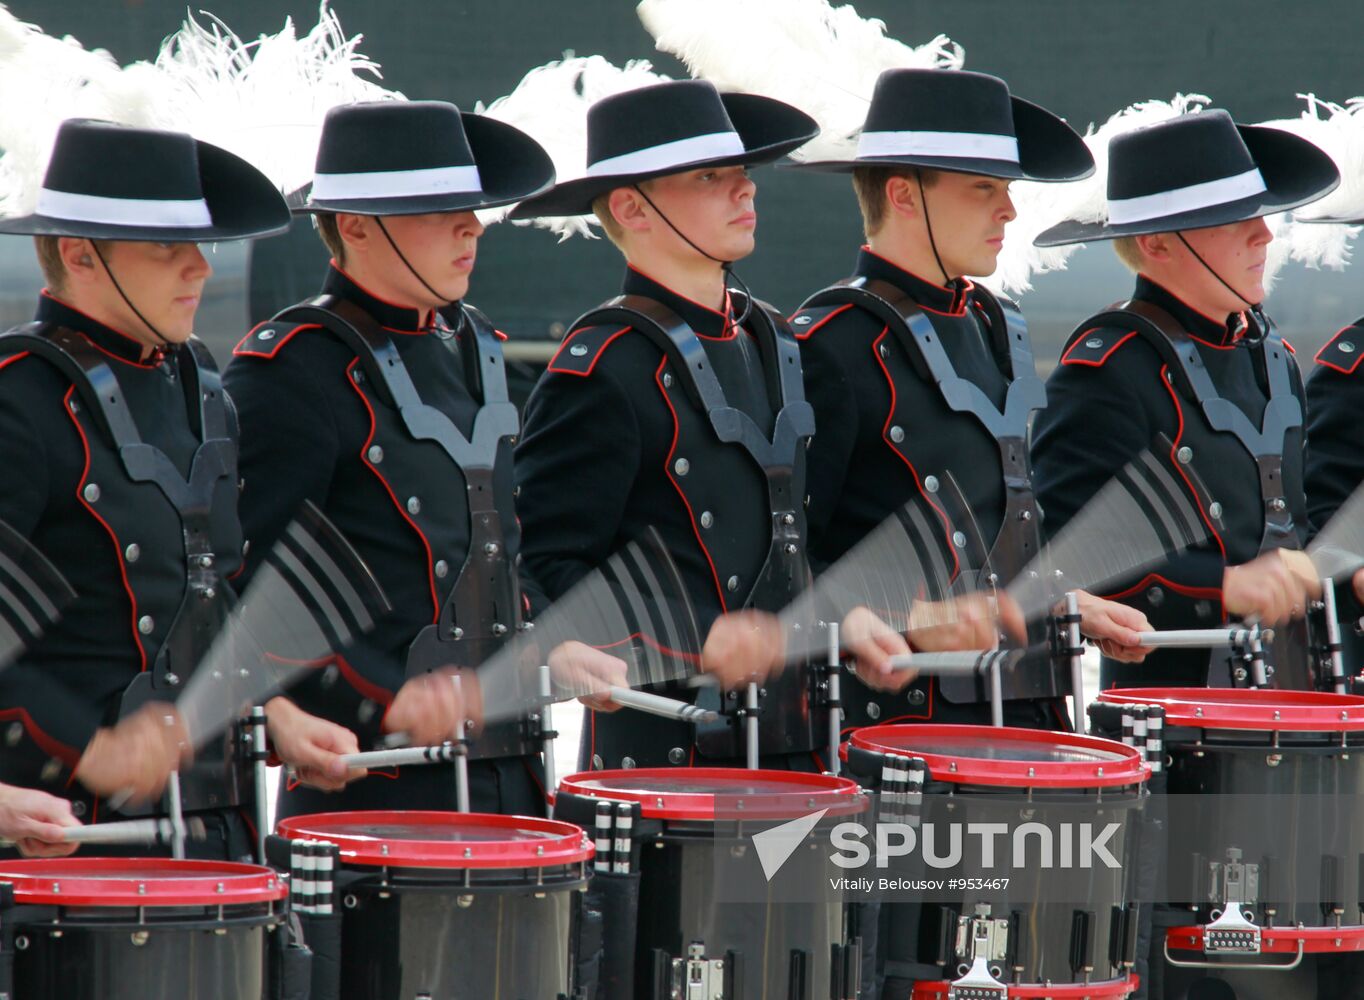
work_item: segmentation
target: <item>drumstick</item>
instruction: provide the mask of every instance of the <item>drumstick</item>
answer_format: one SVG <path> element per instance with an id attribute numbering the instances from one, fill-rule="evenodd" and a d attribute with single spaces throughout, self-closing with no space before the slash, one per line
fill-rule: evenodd
<path id="1" fill-rule="evenodd" d="M 0 521 L 0 613 L 0 670 L 7 666 L 58 620 L 62 608 L 77 595 L 56 568 L 26 539 L 5 522 Z"/>
<path id="2" fill-rule="evenodd" d="M 1155 631 L 1137 633 L 1140 645 L 1149 648 L 1215 648 L 1227 646 L 1244 646 L 1257 638 L 1263 641 L 1272 641 L 1274 633 L 1272 629 L 1261 629 L 1257 626 L 1244 627 Z"/>
<path id="3" fill-rule="evenodd" d="M 1026 655 L 1034 650 L 1044 650 L 1046 646 L 1040 645 L 1029 649 L 975 650 L 916 653 L 889 657 L 889 663 L 891 670 L 915 670 L 922 675 L 957 676 L 970 676 L 989 671 L 993 663 L 998 663 L 1003 669 L 1010 669 Z"/>
<path id="4" fill-rule="evenodd" d="M 454 760 L 456 755 L 456 746 L 452 743 L 446 743 L 436 746 L 394 748 L 340 755 L 342 762 L 349 768 L 376 768 L 441 763 L 448 763 Z M 404 736 L 407 734 L 390 734 L 390 736 Z"/>
<path id="5" fill-rule="evenodd" d="M 64 828 L 62 842 L 86 845 L 137 845 L 152 846 L 166 844 L 172 840 L 174 832 L 172 820 L 165 818 L 154 818 L 111 822 Z M 185 821 L 185 832 L 191 840 L 202 841 L 206 838 L 206 826 L 200 817 L 191 817 Z"/>

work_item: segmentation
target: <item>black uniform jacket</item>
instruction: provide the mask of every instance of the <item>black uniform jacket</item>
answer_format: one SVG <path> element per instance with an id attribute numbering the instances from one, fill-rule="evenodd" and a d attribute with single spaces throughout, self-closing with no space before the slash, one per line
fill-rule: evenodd
<path id="1" fill-rule="evenodd" d="M 239 344 L 224 379 L 241 415 L 242 520 L 249 542 L 247 577 L 306 500 L 314 502 L 356 548 L 386 593 L 394 608 L 370 634 L 305 678 L 293 693 L 302 708 L 355 730 L 365 748 L 378 737 L 384 712 L 405 680 L 408 648 L 419 631 L 436 621 L 468 555 L 470 529 L 465 479 L 459 467 L 433 441 L 403 441 L 406 456 L 386 455 L 373 444 L 377 424 L 374 404 L 356 388 L 359 359 L 351 348 L 320 326 L 301 325 L 263 342 L 254 331 Z M 432 317 L 384 301 L 366 291 L 333 264 L 322 290 L 359 306 L 388 332 L 423 402 L 445 413 L 467 437 L 481 402 L 466 387 L 458 335 L 453 346 L 432 330 Z M 407 476 L 415 466 L 418 484 L 410 495 L 397 495 L 386 475 L 400 462 Z M 520 530 L 511 514 L 502 518 L 508 557 L 516 559 Z M 504 440 L 495 473 L 511 489 L 511 445 Z"/>
<path id="2" fill-rule="evenodd" d="M 526 564 L 550 597 L 558 598 L 611 555 L 653 527 L 671 553 L 703 634 L 718 614 L 743 607 L 766 561 L 774 533 L 766 476 L 741 446 L 721 443 L 668 370 L 671 361 L 646 335 L 629 326 L 577 327 L 568 334 L 528 402 L 516 461 Z M 749 415 L 764 434 L 771 434 L 781 397 L 754 338 L 728 315 L 683 297 L 632 267 L 624 277 L 623 292 L 652 299 L 676 313 L 697 334 L 728 403 Z M 588 754 L 605 727 L 640 729 L 623 742 L 639 748 L 629 755 L 642 765 L 649 760 L 648 745 L 657 744 L 674 764 L 690 759 L 688 727 L 623 711 L 610 718 L 593 712 L 587 735 Z M 804 498 L 803 453 L 797 458 L 793 489 Z M 803 511 L 797 499 L 797 528 L 803 533 Z"/>
<path id="3" fill-rule="evenodd" d="M 1181 390 L 1179 378 L 1155 347 L 1133 328 L 1082 326 L 1071 338 L 1047 385 L 1049 403 L 1035 426 L 1033 460 L 1048 535 L 1055 536 L 1117 471 L 1144 450 L 1151 449 L 1196 502 L 1209 539 L 1107 595 L 1141 609 L 1158 629 L 1215 627 L 1226 620 L 1221 596 L 1225 567 L 1246 563 L 1259 555 L 1265 534 L 1267 504 L 1255 459 L 1234 434 L 1213 429 L 1200 406 Z M 1241 314 L 1219 319 L 1203 315 L 1145 277 L 1139 277 L 1132 297 L 1163 308 L 1188 333 L 1219 396 L 1233 403 L 1258 429 L 1269 401 L 1268 366 L 1285 368 L 1288 390 L 1301 406 L 1303 383 L 1289 346 L 1272 336 L 1262 351 L 1243 342 Z M 1106 665 L 1120 686 L 1207 683 L 1207 656 L 1198 651 L 1153 652 L 1142 665 Z M 1304 434 L 1301 425 L 1289 427 L 1282 438 L 1282 491 L 1298 545 L 1306 538 L 1308 526 L 1303 484 Z"/>
<path id="4" fill-rule="evenodd" d="M 1364 351 L 1364 323 L 1355 323 L 1339 331 L 1318 353 L 1306 384 L 1308 414 L 1307 495 L 1313 529 L 1322 529 L 1364 480 L 1364 365 L 1360 364 Z M 1343 620 L 1348 624 L 1347 633 L 1357 632 L 1363 610 L 1350 585 L 1342 581 L 1337 588 L 1337 599 Z M 1347 639 L 1347 672 L 1358 673 L 1364 644 L 1357 635 Z"/>
<path id="5" fill-rule="evenodd" d="M 5 481 L 0 493 L 0 516 L 28 538 L 56 565 L 78 593 L 57 624 L 14 664 L 0 672 L 0 713 L 6 745 L 0 775 L 4 780 L 81 796 L 69 773 L 97 728 L 117 721 L 121 695 L 139 673 L 153 668 L 187 591 L 185 536 L 179 514 L 154 483 L 133 483 L 72 382 L 47 359 L 25 352 L 0 357 L 0 464 Z M 116 379 L 141 439 L 164 453 L 181 477 L 187 477 L 200 440 L 197 387 L 188 386 L 178 361 L 187 348 L 158 349 L 143 360 L 141 343 L 97 321 L 44 292 L 36 314 L 37 321 L 74 331 L 97 350 Z M 235 483 L 228 476 L 213 494 L 209 524 L 218 571 L 230 575 L 241 566 L 242 534 L 237 520 Z"/>
<path id="6" fill-rule="evenodd" d="M 810 555 L 817 570 L 836 561 L 908 502 L 917 501 L 929 512 L 939 548 L 954 580 L 971 558 L 961 543 L 974 532 L 963 532 L 961 501 L 971 511 L 984 547 L 992 547 L 1002 530 L 1006 499 L 1001 452 L 996 440 L 973 414 L 952 409 L 928 372 L 914 365 L 884 319 L 854 304 L 802 309 L 791 320 L 801 345 L 807 399 L 814 405 L 817 431 L 808 453 Z M 1002 409 L 1010 382 L 1008 359 L 996 355 L 984 293 L 966 278 L 944 286 L 901 268 L 864 245 L 858 255 L 853 276 L 888 283 L 911 298 L 929 320 L 957 375 L 979 388 L 995 409 Z M 925 677 L 901 695 L 874 695 L 873 718 L 859 718 L 855 686 L 850 693 L 848 724 L 946 717 L 938 686 Z M 950 475 L 961 491 L 949 502 L 944 489 Z M 1020 526 L 1037 545 L 1037 525 Z M 1055 725 L 1057 717 L 1044 712 L 1043 723 Z"/>

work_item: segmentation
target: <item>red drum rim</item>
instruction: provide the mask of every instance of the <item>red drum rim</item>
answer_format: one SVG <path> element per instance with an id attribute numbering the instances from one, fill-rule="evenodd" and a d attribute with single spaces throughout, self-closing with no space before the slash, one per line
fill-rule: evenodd
<path id="1" fill-rule="evenodd" d="M 294 816 L 277 822 L 276 833 L 288 839 L 315 839 L 336 843 L 341 861 L 360 865 L 454 869 L 545 868 L 587 861 L 593 857 L 595 848 L 581 828 L 570 823 L 533 817 L 437 811 L 355 811 Z"/>
<path id="2" fill-rule="evenodd" d="M 1130 996 L 1140 985 L 1139 977 L 1130 973 L 1126 978 L 1083 984 L 1050 984 L 1022 985 L 1008 984 L 1008 998 L 1014 998 L 1053 998 L 1057 1000 L 1119 1000 Z M 950 980 L 915 982 L 911 1000 L 929 1000 L 947 996 L 952 985 Z"/>
<path id="3" fill-rule="evenodd" d="M 965 784 L 1036 788 L 1096 788 L 1130 785 L 1148 781 L 1150 772 L 1142 753 L 1119 742 L 1092 736 L 1030 729 L 942 724 L 912 724 L 864 727 L 853 732 L 849 744 L 863 751 L 921 758 L 925 762 L 932 780 Z M 1047 747 L 1095 755 L 1103 759 L 1081 761 L 1014 760 L 956 756 L 939 749 L 926 751 L 918 748 L 943 743 L 1017 745 L 1024 747 Z"/>
<path id="4" fill-rule="evenodd" d="M 1355 925 L 1339 927 L 1287 927 L 1261 928 L 1261 953 L 1295 954 L 1301 942 L 1303 954 L 1340 953 L 1364 951 L 1364 926 Z M 1203 951 L 1205 926 L 1169 928 L 1166 941 L 1171 949 Z"/>
<path id="5" fill-rule="evenodd" d="M 228 862 L 153 858 L 74 857 L 21 859 L 0 863 L 0 881 L 13 884 L 15 902 L 69 906 L 147 907 L 199 905 L 204 906 L 255 904 L 282 900 L 288 893 L 287 885 L 273 869 L 258 865 Z"/>
<path id="6" fill-rule="evenodd" d="M 743 816 L 761 819 L 801 817 L 822 808 L 838 815 L 853 814 L 867 809 L 867 799 L 855 781 L 844 777 L 798 772 L 728 768 L 640 768 L 583 772 L 565 777 L 557 790 L 584 797 L 640 803 L 642 816 L 651 819 L 709 821 L 717 820 L 717 798 L 721 819 L 736 819 L 741 809 Z"/>
<path id="7" fill-rule="evenodd" d="M 1157 705 L 1165 709 L 1165 724 L 1197 728 L 1263 731 L 1301 731 L 1323 732 L 1364 731 L 1364 697 L 1312 691 L 1185 688 L 1132 688 L 1111 690 L 1099 693 L 1098 701 L 1107 704 Z"/>

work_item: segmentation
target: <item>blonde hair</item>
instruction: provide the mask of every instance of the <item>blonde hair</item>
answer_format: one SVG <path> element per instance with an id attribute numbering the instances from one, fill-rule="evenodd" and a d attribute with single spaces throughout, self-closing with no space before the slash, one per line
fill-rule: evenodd
<path id="1" fill-rule="evenodd" d="M 1135 273 L 1141 273 L 1146 267 L 1145 256 L 1141 250 L 1136 236 L 1124 236 L 1113 240 L 1113 249 L 1120 261 L 1131 271 Z"/>
<path id="2" fill-rule="evenodd" d="M 609 203 L 611 191 L 597 197 L 592 204 L 592 210 L 608 239 L 619 249 L 623 250 L 623 242 L 625 230 L 611 212 Z"/>
<path id="3" fill-rule="evenodd" d="M 865 236 L 871 238 L 878 234 L 884 225 L 889 207 L 886 191 L 886 184 L 893 178 L 917 179 L 924 188 L 931 187 L 938 177 L 938 170 L 908 166 L 878 166 L 856 167 L 852 173 L 852 183 L 863 218 Z"/>
<path id="4" fill-rule="evenodd" d="M 346 261 L 346 246 L 339 233 L 339 228 L 336 215 L 332 213 L 315 213 L 313 218 L 316 231 L 338 266 L 344 266 Z"/>

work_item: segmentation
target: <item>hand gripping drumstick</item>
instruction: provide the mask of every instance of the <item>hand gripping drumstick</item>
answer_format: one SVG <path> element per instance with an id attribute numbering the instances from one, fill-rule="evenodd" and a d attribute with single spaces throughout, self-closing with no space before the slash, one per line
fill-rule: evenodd
<path id="1" fill-rule="evenodd" d="M 155 846 L 173 844 L 175 837 L 175 828 L 172 820 L 164 818 L 121 821 L 66 828 L 62 838 L 63 842 L 87 845 L 134 845 Z M 183 824 L 182 835 L 189 840 L 202 841 L 206 836 L 206 828 L 202 819 L 193 817 Z"/>

